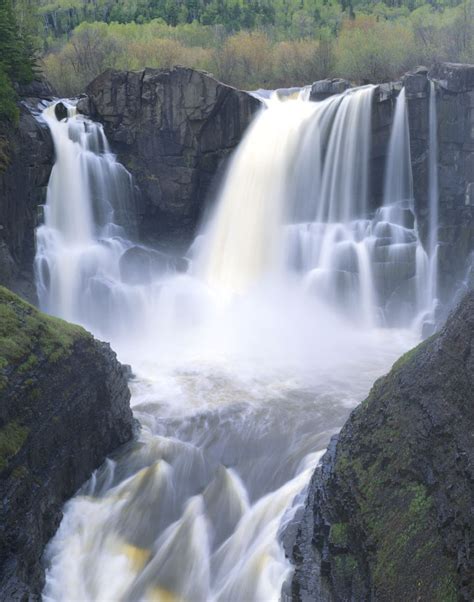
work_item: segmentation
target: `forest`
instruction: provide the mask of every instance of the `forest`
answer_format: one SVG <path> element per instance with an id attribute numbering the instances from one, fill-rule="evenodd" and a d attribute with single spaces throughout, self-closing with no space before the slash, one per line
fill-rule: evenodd
<path id="1" fill-rule="evenodd" d="M 327 77 L 344 77 L 356 83 L 388 81 L 419 64 L 433 64 L 441 61 L 470 62 L 474 60 L 474 1 L 428 2 L 417 0 L 374 2 L 354 0 L 204 0 L 59 0 L 47 3 L 42 0 L 14 0 L 17 28 L 35 49 L 41 68 L 60 94 L 73 95 L 83 91 L 88 82 L 108 67 L 119 69 L 164 68 L 181 65 L 205 70 L 227 84 L 246 89 L 283 87 L 303 84 Z M 6 5 L 12 0 L 1 0 Z"/>

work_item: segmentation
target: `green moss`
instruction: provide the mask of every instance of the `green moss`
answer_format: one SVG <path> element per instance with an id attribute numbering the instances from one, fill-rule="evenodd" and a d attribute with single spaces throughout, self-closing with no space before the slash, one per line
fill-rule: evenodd
<path id="1" fill-rule="evenodd" d="M 0 173 L 4 172 L 8 166 L 10 162 L 10 155 L 9 157 L 10 150 L 10 146 L 7 137 L 0 134 Z"/>
<path id="2" fill-rule="evenodd" d="M 333 545 L 339 547 L 346 547 L 348 543 L 348 525 L 345 523 L 335 523 L 331 525 L 329 536 L 329 542 Z"/>
<path id="3" fill-rule="evenodd" d="M 19 369 L 18 369 L 20 373 L 24 373 L 28 372 L 34 368 L 38 363 L 38 357 L 34 354 L 30 354 L 26 360 L 20 365 Z"/>
<path id="4" fill-rule="evenodd" d="M 21 480 L 25 479 L 28 477 L 29 473 L 28 469 L 23 465 L 21 465 L 17 467 L 12 471 L 12 476 L 14 479 Z"/>
<path id="5" fill-rule="evenodd" d="M 41 361 L 56 362 L 70 355 L 74 342 L 81 338 L 92 337 L 83 328 L 43 314 L 35 308 L 4 288 L 0 286 L 0 390 L 7 385 L 9 371 L 14 370 L 25 374 L 35 369 Z"/>
<path id="6" fill-rule="evenodd" d="M 2 471 L 8 466 L 9 460 L 19 452 L 23 445 L 28 435 L 29 431 L 26 427 L 22 426 L 16 421 L 12 421 L 0 429 L 0 471 Z"/>
<path id="7" fill-rule="evenodd" d="M 350 582 L 353 578 L 358 566 L 357 562 L 354 556 L 350 554 L 342 554 L 334 557 L 334 561 L 333 570 L 338 580 L 344 580 Z"/>
<path id="8" fill-rule="evenodd" d="M 424 485 L 413 480 L 405 472 L 410 463 L 411 451 L 402 434 L 402 422 L 392 413 L 375 429 L 364 431 L 358 443 L 360 450 L 356 453 L 348 447 L 346 453 L 339 453 L 336 463 L 336 471 L 341 481 L 353 483 L 357 488 L 354 493 L 359 510 L 356 517 L 351 517 L 351 525 L 356 521 L 370 547 L 375 552 L 369 556 L 374 589 L 379 600 L 411 599 L 430 600 L 430 602 L 445 602 L 446 583 L 456 583 L 455 563 L 443 554 L 443 544 L 438 532 L 433 500 Z M 331 527 L 329 542 L 342 547 L 351 548 L 346 544 L 348 531 L 345 523 L 337 523 Z"/>
<path id="9" fill-rule="evenodd" d="M 410 350 L 403 355 L 393 364 L 392 368 L 392 372 L 397 371 L 403 366 L 409 362 L 418 352 L 432 342 L 438 335 L 436 332 L 435 334 L 421 342 L 421 343 Z"/>

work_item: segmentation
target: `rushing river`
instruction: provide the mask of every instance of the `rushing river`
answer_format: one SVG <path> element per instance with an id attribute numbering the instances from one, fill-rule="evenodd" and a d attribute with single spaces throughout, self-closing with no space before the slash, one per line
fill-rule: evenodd
<path id="1" fill-rule="evenodd" d="M 123 362 L 131 364 L 135 376 L 131 382 L 133 412 L 140 425 L 137 439 L 109 458 L 66 506 L 62 524 L 47 549 L 45 600 L 239 602 L 276 600 L 290 571 L 278 535 L 295 510 L 318 459 L 353 407 L 364 398 L 376 378 L 386 372 L 398 356 L 419 341 L 420 324 L 429 314 L 434 300 L 426 293 L 431 264 L 418 239 L 415 223 L 405 218 L 411 211 L 411 174 L 390 176 L 402 192 L 386 191 L 384 206 L 370 215 L 367 189 L 372 88 L 366 87 L 319 103 L 273 98 L 257 116 L 234 155 L 214 211 L 188 253 L 186 270 L 179 261 L 133 242 L 133 182 L 109 150 L 102 128 L 69 110 L 69 119 L 57 122 L 52 106 L 43 113 L 53 135 L 57 157 L 49 185 L 44 224 L 38 229 L 36 265 L 38 292 L 43 310 L 87 326 L 97 337 L 109 340 Z M 406 157 L 407 125 L 403 95 L 392 137 L 388 171 Z"/>

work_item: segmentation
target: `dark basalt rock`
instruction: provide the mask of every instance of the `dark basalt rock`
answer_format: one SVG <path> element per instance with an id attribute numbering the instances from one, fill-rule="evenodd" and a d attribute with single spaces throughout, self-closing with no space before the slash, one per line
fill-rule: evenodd
<path id="1" fill-rule="evenodd" d="M 122 367 L 108 345 L 97 341 L 83 329 L 42 314 L 0 286 L 0 600 L 39 600 L 44 580 L 41 558 L 44 547 L 59 525 L 62 506 L 76 491 L 112 450 L 130 439 L 132 432 L 132 415 L 129 405 L 130 396 L 126 381 L 127 369 Z"/>
<path id="2" fill-rule="evenodd" d="M 338 437 L 334 438 L 312 478 L 303 510 L 283 540 L 287 554 L 296 568 L 291 582 L 284 585 L 284 599 L 347 602 L 414 600 L 428 602 L 471 601 L 474 597 L 474 292 L 469 292 L 441 331 L 398 360 L 389 374 L 376 382 L 367 399 L 351 415 Z"/>
<path id="3" fill-rule="evenodd" d="M 54 107 L 54 112 L 56 117 L 58 121 L 62 121 L 62 120 L 67 118 L 68 116 L 68 111 L 66 106 L 62 102 L 58 102 Z"/>
<path id="4" fill-rule="evenodd" d="M 38 81 L 18 89 L 20 93 L 34 94 L 34 96 L 23 97 L 20 106 L 20 118 L 17 126 L 0 122 L 0 285 L 6 286 L 32 302 L 36 302 L 36 292 L 33 283 L 33 261 L 35 253 L 34 230 L 38 223 L 38 207 L 45 202 L 47 185 L 54 160 L 54 152 L 51 136 L 46 125 L 39 122 L 34 116 L 39 102 L 52 99 L 50 95 L 54 92 L 46 82 Z"/>
<path id="5" fill-rule="evenodd" d="M 429 74 L 430 78 L 437 81 L 442 88 L 450 92 L 459 93 L 467 92 L 474 89 L 474 65 L 453 63 L 439 63 L 433 67 Z"/>
<path id="6" fill-rule="evenodd" d="M 88 98 L 80 99 L 79 110 L 104 123 L 105 131 L 119 159 L 133 175 L 141 193 L 141 211 L 139 229 L 141 240 L 162 243 L 165 239 L 189 242 L 200 219 L 210 192 L 210 186 L 218 169 L 240 140 L 253 115 L 261 103 L 251 95 L 222 84 L 206 73 L 182 67 L 177 67 L 170 70 L 147 69 L 137 72 L 107 71 L 95 79 L 87 88 Z"/>
<path id="7" fill-rule="evenodd" d="M 336 78 L 334 79 L 327 79 L 314 82 L 311 87 L 310 100 L 315 101 L 320 101 L 336 94 L 340 94 L 352 86 L 347 80 Z"/>
<path id="8" fill-rule="evenodd" d="M 378 86 L 375 91 L 372 118 L 371 189 L 371 201 L 373 209 L 381 205 L 383 198 L 383 185 L 388 146 L 396 99 L 402 86 L 406 89 L 410 134 L 411 157 L 414 189 L 414 205 L 418 230 L 422 243 L 427 247 L 430 218 L 429 201 L 429 119 L 430 79 L 435 82 L 438 144 L 439 222 L 438 239 L 440 244 L 438 252 L 439 264 L 439 299 L 444 304 L 449 304 L 454 291 L 460 287 L 465 276 L 470 254 L 474 249 L 474 106 L 474 66 L 443 63 L 436 66 L 429 72 L 425 67 L 420 67 L 405 75 L 401 81 Z"/>

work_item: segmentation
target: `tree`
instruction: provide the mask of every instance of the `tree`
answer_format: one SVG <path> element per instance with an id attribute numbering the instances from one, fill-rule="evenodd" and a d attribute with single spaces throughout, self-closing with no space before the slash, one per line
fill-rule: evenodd
<path id="1" fill-rule="evenodd" d="M 18 110 L 15 103 L 16 95 L 13 87 L 13 83 L 28 83 L 34 78 L 35 63 L 32 50 L 26 37 L 21 33 L 16 21 L 11 0 L 0 0 L 0 119 L 14 121 L 18 118 Z"/>

